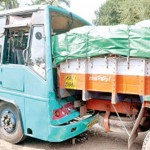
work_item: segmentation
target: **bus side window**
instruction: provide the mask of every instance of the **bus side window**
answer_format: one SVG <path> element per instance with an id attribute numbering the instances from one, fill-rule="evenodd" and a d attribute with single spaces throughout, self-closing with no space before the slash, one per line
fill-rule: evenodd
<path id="1" fill-rule="evenodd" d="M 0 63 L 1 61 L 1 54 L 3 49 L 4 43 L 4 36 L 5 38 L 4 31 L 4 27 L 6 22 L 6 18 L 5 17 L 1 17 L 3 18 L 0 18 Z"/>
<path id="2" fill-rule="evenodd" d="M 44 78 L 45 78 L 45 44 L 44 31 L 44 27 L 42 26 L 34 26 L 33 28 L 32 37 L 30 43 L 31 43 L 29 53 L 29 63 L 28 63 L 31 68 L 32 69 L 37 73 Z"/>
<path id="3" fill-rule="evenodd" d="M 29 31 L 29 28 L 27 27 L 22 28 L 16 27 L 14 28 L 9 28 L 5 30 L 6 38 L 7 36 L 6 40 L 7 44 L 5 46 L 5 51 L 3 57 L 4 57 L 3 59 L 3 63 L 6 64 L 11 64 L 24 65 L 25 63 L 24 55 L 23 54 L 27 47 Z"/>

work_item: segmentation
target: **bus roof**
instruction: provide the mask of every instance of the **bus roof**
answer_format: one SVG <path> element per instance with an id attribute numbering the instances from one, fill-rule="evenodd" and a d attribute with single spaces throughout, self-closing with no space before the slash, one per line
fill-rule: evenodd
<path id="1" fill-rule="evenodd" d="M 91 25 L 90 24 L 90 23 L 84 19 L 77 15 L 71 12 L 70 12 L 64 8 L 58 6 L 58 7 L 50 5 L 35 5 L 33 6 L 29 6 L 17 8 L 8 10 L 0 11 L 0 17 L 11 15 L 19 15 L 32 14 L 32 13 L 37 11 L 39 10 L 43 10 L 47 7 L 48 7 L 52 10 L 58 11 L 63 13 L 66 14 L 71 14 L 73 17 L 78 19 L 81 20 L 87 24 Z"/>
<path id="2" fill-rule="evenodd" d="M 42 10 L 47 6 L 45 5 L 37 5 L 33 6 L 28 6 L 12 9 L 8 10 L 0 11 L 0 18 L 2 16 L 13 15 L 18 14 L 16 15 L 21 14 L 28 13 L 40 10 Z"/>

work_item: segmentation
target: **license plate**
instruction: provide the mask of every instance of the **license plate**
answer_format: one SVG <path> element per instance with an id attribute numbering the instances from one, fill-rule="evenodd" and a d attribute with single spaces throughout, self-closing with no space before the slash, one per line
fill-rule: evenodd
<path id="1" fill-rule="evenodd" d="M 98 122 L 97 120 L 93 120 L 93 121 L 89 123 L 87 127 L 90 128 Z"/>

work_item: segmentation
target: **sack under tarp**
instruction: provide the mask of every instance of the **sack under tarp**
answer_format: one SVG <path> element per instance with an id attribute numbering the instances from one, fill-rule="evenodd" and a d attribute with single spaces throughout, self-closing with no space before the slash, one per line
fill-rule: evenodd
<path id="1" fill-rule="evenodd" d="M 150 27 L 146 27 L 137 25 L 130 26 L 126 25 L 118 25 L 114 26 L 86 26 L 77 28 L 70 31 L 66 33 L 54 36 L 53 39 L 53 54 L 55 62 L 57 65 L 64 61 L 68 59 L 83 58 L 87 58 L 96 56 L 111 55 L 127 56 L 138 57 L 150 58 Z"/>

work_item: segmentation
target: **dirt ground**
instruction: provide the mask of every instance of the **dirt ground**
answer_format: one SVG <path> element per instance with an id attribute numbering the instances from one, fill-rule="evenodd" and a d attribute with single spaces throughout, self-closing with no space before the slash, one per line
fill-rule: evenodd
<path id="1" fill-rule="evenodd" d="M 60 143 L 52 143 L 39 140 L 32 138 L 28 138 L 24 141 L 21 143 L 17 145 L 14 145 L 6 142 L 2 140 L 0 140 L 0 150 L 71 150 L 69 149 L 74 150 L 127 150 L 127 141 L 128 137 L 126 134 L 110 133 L 106 133 L 100 129 L 96 124 L 95 126 L 88 131 L 87 132 L 88 138 L 89 139 L 84 142 L 77 143 L 74 145 L 72 145 L 69 141 L 65 141 Z M 146 133 L 141 133 L 143 134 L 139 134 L 139 136 L 136 140 L 131 150 L 141 150 L 142 146 L 142 143 Z"/>

